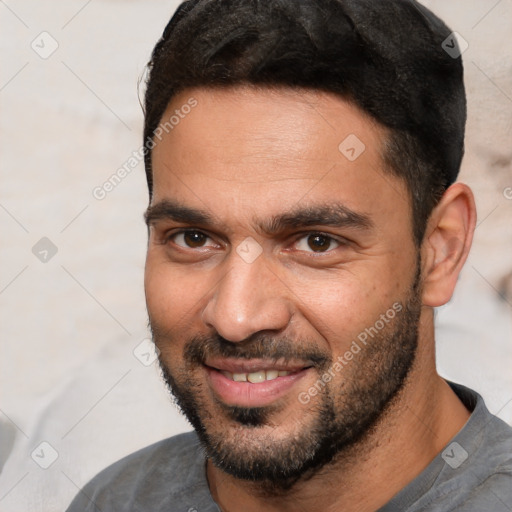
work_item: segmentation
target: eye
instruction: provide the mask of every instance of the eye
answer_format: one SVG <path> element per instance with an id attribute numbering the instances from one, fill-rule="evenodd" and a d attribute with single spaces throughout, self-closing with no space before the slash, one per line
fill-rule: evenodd
<path id="1" fill-rule="evenodd" d="M 177 245 L 181 247 L 194 249 L 208 246 L 207 241 L 212 239 L 210 237 L 200 231 L 192 230 L 188 230 L 172 234 L 168 239 L 173 241 Z M 215 245 L 214 243 L 209 245 Z"/>
<path id="2" fill-rule="evenodd" d="M 296 243 L 296 248 L 301 251 L 310 252 L 323 253 L 340 246 L 342 244 L 329 236 L 321 233 L 311 233 L 299 239 Z"/>

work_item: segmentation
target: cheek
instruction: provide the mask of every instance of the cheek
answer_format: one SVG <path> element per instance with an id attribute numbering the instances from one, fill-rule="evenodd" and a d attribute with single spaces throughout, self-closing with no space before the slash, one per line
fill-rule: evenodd
<path id="1" fill-rule="evenodd" d="M 396 302 L 400 302 L 404 292 L 401 288 L 399 280 L 394 276 L 387 274 L 390 278 L 387 282 L 377 280 L 377 276 L 368 274 L 364 276 L 346 273 L 337 275 L 332 275 L 328 278 L 313 278 L 297 282 L 293 288 L 294 295 L 299 298 L 301 314 L 328 343 L 333 354 L 345 351 L 359 334 L 375 324 L 392 306 Z"/>
<path id="2" fill-rule="evenodd" d="M 190 316 L 197 313 L 200 299 L 205 293 L 202 286 L 202 281 L 190 274 L 176 271 L 169 262 L 163 262 L 157 257 L 148 254 L 146 265 L 144 282 L 147 308 L 152 324 L 174 335 L 179 334 L 180 329 L 189 323 Z"/>
<path id="3" fill-rule="evenodd" d="M 191 333 L 187 326 L 191 325 L 190 317 L 196 310 L 194 306 L 197 302 L 193 291 L 197 289 L 197 283 L 191 283 L 185 279 L 181 278 L 179 273 L 172 271 L 167 263 L 156 264 L 148 255 L 145 273 L 145 285 L 146 303 L 155 344 L 160 352 L 160 358 L 171 373 L 175 378 L 183 369 L 183 353 L 184 345 Z"/>

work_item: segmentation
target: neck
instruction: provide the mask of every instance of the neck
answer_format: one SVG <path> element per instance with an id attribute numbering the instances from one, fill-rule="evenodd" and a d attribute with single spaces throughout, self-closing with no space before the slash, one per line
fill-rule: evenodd
<path id="1" fill-rule="evenodd" d="M 297 510 L 297 502 L 305 510 L 328 512 L 342 509 L 348 512 L 371 512 L 386 504 L 391 498 L 421 473 L 465 423 L 470 414 L 449 386 L 436 372 L 433 333 L 433 326 L 428 335 L 420 339 L 416 361 L 403 388 L 374 428 L 356 444 L 345 450 L 330 464 L 305 481 L 299 481 L 288 493 L 277 496 L 265 496 L 257 483 L 239 480 L 221 471 L 208 460 L 207 475 L 212 496 L 223 512 L 234 512 L 242 509 L 246 512 L 258 512 L 264 508 L 268 512 L 285 512 Z"/>

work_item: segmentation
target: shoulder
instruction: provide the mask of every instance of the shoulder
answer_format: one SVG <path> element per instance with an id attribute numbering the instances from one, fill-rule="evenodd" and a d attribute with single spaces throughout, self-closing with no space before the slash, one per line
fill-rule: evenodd
<path id="1" fill-rule="evenodd" d="M 508 511 L 512 501 L 512 427 L 488 412 L 487 421 L 478 432 L 475 432 L 475 437 L 480 437 L 481 442 L 474 452 L 469 451 L 467 459 L 469 463 L 466 472 L 470 474 L 465 478 L 468 483 L 467 498 L 460 506 L 460 511 L 477 511 L 481 510 Z"/>
<path id="2" fill-rule="evenodd" d="M 510 512 L 509 506 L 512 502 L 512 427 L 488 411 L 482 397 L 468 388 L 453 383 L 449 383 L 464 404 L 472 413 L 466 424 L 435 458 L 426 469 L 378 512 L 393 512 L 397 510 L 406 510 L 410 512 L 423 512 L 435 510 L 437 512 Z"/>
<path id="3" fill-rule="evenodd" d="M 143 473 L 147 478 L 160 476 L 175 477 L 183 478 L 194 465 L 198 457 L 202 457 L 201 449 L 195 432 L 188 432 L 160 441 L 131 454 L 116 462 L 97 475 L 89 484 L 104 486 L 107 481 L 111 487 L 117 482 L 129 482 L 133 484 L 140 484 L 139 475 Z"/>
<path id="4" fill-rule="evenodd" d="M 460 385 L 458 390 L 460 398 L 466 398 L 471 395 L 475 405 L 472 416 L 463 429 L 442 452 L 443 466 L 434 487 L 437 500 L 451 511 L 469 512 L 487 510 L 494 512 L 511 510 L 507 507 L 512 503 L 512 427 L 488 411 L 481 396 Z M 446 510 L 440 506 L 439 510 Z"/>
<path id="5" fill-rule="evenodd" d="M 84 512 L 134 510 L 173 510 L 168 505 L 182 506 L 175 500 L 181 500 L 186 511 L 192 506 L 191 497 L 209 496 L 205 472 L 205 456 L 195 432 L 189 432 L 163 440 L 131 454 L 116 462 L 99 473 L 80 491 L 68 509 L 68 512 Z"/>

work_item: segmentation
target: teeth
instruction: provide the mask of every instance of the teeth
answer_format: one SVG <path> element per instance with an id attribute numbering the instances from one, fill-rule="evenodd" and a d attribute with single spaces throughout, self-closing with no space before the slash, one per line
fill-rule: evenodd
<path id="1" fill-rule="evenodd" d="M 263 382 L 267 380 L 273 380 L 279 377 L 286 376 L 293 372 L 288 371 L 268 370 L 263 370 L 258 372 L 246 373 L 233 373 L 226 371 L 221 371 L 222 375 L 236 382 L 242 382 L 259 383 Z"/>
<path id="2" fill-rule="evenodd" d="M 278 377 L 279 372 L 276 370 L 267 370 L 266 373 L 266 380 L 272 380 Z M 285 371 L 284 373 L 286 373 Z"/>
<path id="3" fill-rule="evenodd" d="M 252 383 L 258 383 L 262 382 L 266 380 L 266 374 L 265 370 L 257 372 L 249 373 L 247 377 L 247 380 Z"/>

